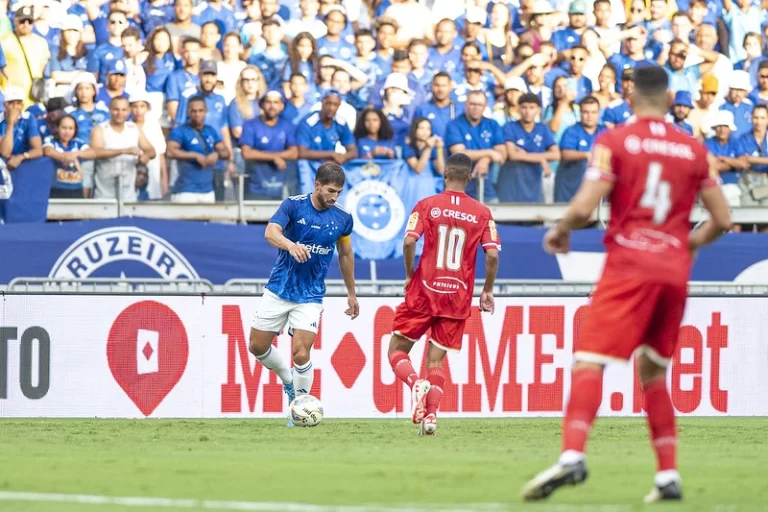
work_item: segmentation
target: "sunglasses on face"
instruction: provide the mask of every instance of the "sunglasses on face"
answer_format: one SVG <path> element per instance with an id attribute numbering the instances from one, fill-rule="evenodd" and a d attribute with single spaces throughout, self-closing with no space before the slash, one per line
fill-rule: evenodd
<path id="1" fill-rule="evenodd" d="M 571 57 L 570 60 L 572 61 L 581 62 L 585 61 L 585 58 L 583 57 Z"/>
<path id="2" fill-rule="evenodd" d="M 678 58 L 685 59 L 687 58 L 687 54 L 682 52 L 678 53 L 670 53 L 670 56 L 676 57 Z"/>
<path id="3" fill-rule="evenodd" d="M 16 20 L 18 24 L 22 25 L 27 24 L 33 24 L 33 20 L 29 18 L 24 18 L 26 19 L 20 19 Z"/>

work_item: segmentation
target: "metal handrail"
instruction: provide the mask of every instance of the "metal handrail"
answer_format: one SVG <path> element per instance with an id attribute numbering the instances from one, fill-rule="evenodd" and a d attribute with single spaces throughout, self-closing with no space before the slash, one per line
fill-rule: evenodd
<path id="1" fill-rule="evenodd" d="M 209 279 L 173 279 L 151 278 L 89 278 L 85 279 L 65 278 L 31 277 L 19 277 L 10 281 L 6 290 L 14 292 L 61 293 L 65 292 L 84 293 L 176 293 L 195 294 L 215 292 L 216 288 Z"/>

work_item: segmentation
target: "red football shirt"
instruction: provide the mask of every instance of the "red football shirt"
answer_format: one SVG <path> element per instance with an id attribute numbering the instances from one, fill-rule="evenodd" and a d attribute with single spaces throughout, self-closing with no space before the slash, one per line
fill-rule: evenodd
<path id="1" fill-rule="evenodd" d="M 405 235 L 417 238 L 424 236 L 423 251 L 405 297 L 406 306 L 411 310 L 430 314 L 436 317 L 463 319 L 469 317 L 474 288 L 477 248 L 481 243 L 484 250 L 502 248 L 490 210 L 484 205 L 464 193 L 446 191 L 422 200 L 416 205 L 408 221 Z"/>
<path id="2" fill-rule="evenodd" d="M 604 179 L 615 183 L 609 198 L 611 215 L 604 241 L 607 252 L 605 273 L 632 274 L 656 282 L 685 283 L 690 275 L 691 257 L 688 247 L 691 209 L 701 188 L 720 185 L 719 174 L 709 162 L 706 149 L 701 143 L 670 124 L 659 120 L 640 119 L 635 122 L 603 133 L 596 140 L 585 179 Z"/>

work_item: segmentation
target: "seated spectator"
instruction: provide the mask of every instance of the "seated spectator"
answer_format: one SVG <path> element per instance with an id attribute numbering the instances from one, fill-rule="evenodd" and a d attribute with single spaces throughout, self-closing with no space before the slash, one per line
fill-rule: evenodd
<path id="1" fill-rule="evenodd" d="M 693 106 L 691 95 L 688 91 L 677 91 L 673 100 L 671 112 L 667 114 L 666 120 L 674 125 L 681 130 L 690 135 L 694 136 L 693 128 L 686 120 Z"/>
<path id="2" fill-rule="evenodd" d="M 11 86 L 6 88 L 4 92 L 4 103 L 5 111 L 0 122 L 0 154 L 8 169 L 12 171 L 18 167 L 24 162 L 38 158 L 43 155 L 41 139 L 36 119 L 28 112 L 23 112 L 23 101 L 29 96 L 20 88 Z"/>
<path id="3" fill-rule="evenodd" d="M 289 84 L 289 89 L 290 97 L 283 112 L 282 117 L 291 120 L 295 126 L 309 113 L 312 106 L 306 99 L 309 86 L 305 77 L 298 73 L 291 76 Z"/>
<path id="4" fill-rule="evenodd" d="M 295 138 L 295 127 L 291 121 L 280 118 L 286 101 L 279 89 L 272 89 L 265 94 L 260 102 L 262 112 L 260 116 L 246 122 L 243 127 L 243 132 L 240 138 L 240 145 L 245 162 L 248 181 L 245 191 L 245 198 L 249 200 L 272 200 L 282 198 L 289 163 L 294 163 L 298 156 L 298 150 Z"/>
<path id="5" fill-rule="evenodd" d="M 62 96 L 69 92 L 72 83 L 79 73 L 87 69 L 87 50 L 80 36 L 84 27 L 78 15 L 70 14 L 65 19 L 62 25 L 61 42 L 59 46 L 52 51 L 53 57 L 49 60 L 47 72 L 51 79 L 55 81 L 56 85 L 54 96 Z"/>
<path id="6" fill-rule="evenodd" d="M 229 160 L 230 155 L 221 138 L 220 131 L 211 126 L 205 124 L 207 113 L 206 102 L 202 97 L 194 96 L 187 102 L 187 113 L 185 122 L 173 129 L 169 137 L 166 158 L 175 159 L 179 162 L 179 175 L 173 186 L 172 201 L 182 203 L 214 203 L 216 199 L 214 188 L 214 170 L 219 160 Z"/>
<path id="7" fill-rule="evenodd" d="M 145 59 L 143 65 L 146 78 L 146 88 L 151 103 L 150 116 L 160 119 L 162 127 L 166 128 L 171 126 L 165 102 L 165 92 L 167 83 L 171 74 L 176 68 L 176 60 L 173 54 L 170 32 L 163 26 L 158 26 L 147 36 Z"/>
<path id="8" fill-rule="evenodd" d="M 43 77 L 50 55 L 46 40 L 32 32 L 32 26 L 34 19 L 34 11 L 31 5 L 23 5 L 17 10 L 14 18 L 15 22 L 14 31 L 3 34 L 0 38 L 0 45 L 5 55 L 5 64 L 2 75 L 2 84 L 4 89 L 10 86 L 19 88 L 24 94 L 23 103 L 24 108 L 28 107 L 32 102 L 29 96 L 33 80 Z"/>
<path id="9" fill-rule="evenodd" d="M 366 108 L 359 114 L 354 133 L 356 139 L 358 158 L 367 159 L 391 159 L 396 158 L 394 135 L 394 131 L 388 120 L 380 110 L 372 108 Z"/>
<path id="10" fill-rule="evenodd" d="M 536 122 L 541 110 L 538 96 L 528 93 L 521 96 L 519 102 L 521 121 L 509 123 L 504 128 L 504 138 L 506 142 L 506 152 L 510 165 L 503 167 L 500 172 L 497 185 L 500 202 L 508 202 L 539 203 L 543 200 L 542 177 L 547 178 L 553 176 L 549 162 L 560 160 L 560 152 L 552 132 L 545 124 Z"/>
<path id="11" fill-rule="evenodd" d="M 201 37 L 200 35 L 201 47 L 200 54 L 202 60 L 212 60 L 217 61 L 221 60 L 222 56 L 218 48 L 221 37 L 219 26 L 216 21 L 210 21 L 205 23 L 201 27 Z"/>
<path id="12" fill-rule="evenodd" d="M 750 131 L 739 135 L 739 156 L 745 157 L 750 167 L 741 174 L 744 185 L 743 194 L 741 198 L 741 206 L 763 206 L 768 205 L 768 195 L 763 192 L 768 184 L 768 141 L 766 137 L 768 133 L 768 105 L 758 105 L 753 107 Z"/>
<path id="13" fill-rule="evenodd" d="M 633 114 L 631 106 L 628 101 L 634 89 L 634 72 L 633 68 L 623 69 L 621 78 L 622 88 L 622 98 L 609 103 L 603 115 L 603 122 L 607 128 L 613 128 L 627 122 Z"/>
<path id="14" fill-rule="evenodd" d="M 308 32 L 301 32 L 295 37 L 291 43 L 289 53 L 289 59 L 286 63 L 282 73 L 282 78 L 284 91 L 287 96 L 289 95 L 288 86 L 291 76 L 297 73 L 303 75 L 309 85 L 314 87 L 318 66 L 317 44 L 315 38 Z"/>
<path id="15" fill-rule="evenodd" d="M 431 124 L 433 133 L 439 137 L 444 138 L 447 124 L 463 113 L 463 104 L 456 104 L 451 98 L 451 94 L 453 85 L 449 73 L 441 71 L 435 74 L 432 80 L 431 88 L 432 96 L 429 102 L 418 104 L 413 117 L 424 117 L 428 119 Z"/>
<path id="16" fill-rule="evenodd" d="M 100 83 L 104 83 L 107 77 L 109 63 L 115 60 L 123 58 L 123 51 L 121 37 L 122 33 L 128 26 L 128 22 L 126 14 L 120 11 L 114 11 L 109 13 L 108 20 L 108 40 L 88 53 L 88 60 L 87 71 L 94 73 L 97 77 Z"/>
<path id="17" fill-rule="evenodd" d="M 237 81 L 241 73 L 245 68 L 247 64 L 239 58 L 243 50 L 239 35 L 233 31 L 224 36 L 222 51 L 222 61 L 218 63 L 219 74 L 223 76 L 223 96 L 228 105 L 234 98 L 236 93 Z"/>
<path id="18" fill-rule="evenodd" d="M 133 120 L 139 128 L 144 136 L 152 145 L 155 151 L 155 157 L 146 163 L 146 183 L 140 189 L 138 200 L 160 200 L 168 194 L 168 173 L 165 153 L 167 148 L 166 142 L 159 119 L 149 114 L 152 109 L 148 92 L 141 92 L 131 96 L 129 100 L 131 115 Z"/>
<path id="19" fill-rule="evenodd" d="M 604 126 L 599 124 L 600 109 L 598 100 L 592 96 L 588 96 L 580 102 L 580 121 L 566 129 L 560 143 L 561 162 L 555 177 L 554 186 L 554 201 L 559 203 L 571 201 L 581 184 L 594 143 L 598 135 L 605 130 Z"/>
<path id="20" fill-rule="evenodd" d="M 123 59 L 110 60 L 107 65 L 106 72 L 106 81 L 104 85 L 99 88 L 95 101 L 103 106 L 107 106 L 111 104 L 111 100 L 115 97 L 122 97 L 127 99 L 129 95 L 126 90 L 127 67 Z"/>
<path id="21" fill-rule="evenodd" d="M 753 117 L 753 103 L 746 96 L 751 87 L 749 75 L 746 71 L 734 71 L 729 78 L 729 91 L 725 101 L 720 108 L 731 112 L 734 117 L 734 122 L 737 129 L 733 136 L 739 137 L 744 134 L 751 132 L 752 128 L 751 121 Z"/>
<path id="22" fill-rule="evenodd" d="M 443 177 L 445 170 L 444 140 L 439 136 L 433 134 L 431 122 L 425 117 L 415 117 L 409 129 L 408 142 L 404 147 L 402 157 L 408 164 L 413 171 L 419 174 L 423 173 L 433 178 L 434 186 L 432 193 L 442 191 L 444 187 Z"/>
<path id="23" fill-rule="evenodd" d="M 126 66 L 126 73 L 125 92 L 129 95 L 146 91 L 147 79 L 142 64 L 144 59 L 141 32 L 136 28 L 130 27 L 121 33 L 121 41 L 123 49 L 123 59 Z"/>
<path id="24" fill-rule="evenodd" d="M 473 174 L 479 178 L 471 180 L 467 189 L 467 194 L 474 198 L 478 199 L 478 181 L 483 180 L 484 191 L 482 199 L 486 202 L 498 202 L 492 179 L 488 179 L 492 164 L 502 165 L 506 159 L 505 144 L 501 128 L 496 122 L 483 116 L 487 107 L 485 94 L 480 91 L 471 91 L 468 96 L 465 106 L 464 114 L 449 122 L 446 129 L 445 146 L 447 146 L 450 154 L 461 152 L 467 154 L 474 163 Z"/>
<path id="25" fill-rule="evenodd" d="M 167 24 L 165 26 L 171 36 L 174 53 L 181 54 L 183 49 L 182 44 L 186 39 L 193 39 L 199 41 L 201 34 L 201 27 L 192 19 L 194 0 L 176 0 L 174 6 L 174 21 Z"/>
<path id="26" fill-rule="evenodd" d="M 56 171 L 50 194 L 50 198 L 86 198 L 83 185 L 84 175 L 83 169 L 80 163 L 80 159 L 93 159 L 95 154 L 88 144 L 77 137 L 78 129 L 75 119 L 70 115 L 63 115 L 58 121 L 55 135 L 48 136 L 45 140 L 43 146 L 43 154 L 54 161 Z"/>
<path id="27" fill-rule="evenodd" d="M 248 60 L 249 64 L 255 65 L 260 68 L 265 78 L 266 82 L 268 88 L 278 88 L 282 86 L 282 72 L 289 60 L 288 55 L 282 41 L 284 35 L 282 27 L 282 20 L 276 17 L 262 21 L 263 37 L 266 43 L 266 48 L 261 52 L 255 55 L 251 55 Z"/>
<path id="28" fill-rule="evenodd" d="M 357 150 L 352 132 L 346 123 L 342 120 L 337 118 L 336 114 L 341 104 L 341 94 L 337 91 L 331 89 L 325 93 L 320 111 L 311 113 L 298 124 L 296 135 L 296 140 L 300 159 L 319 161 L 326 161 L 331 160 L 341 165 L 350 160 L 357 158 Z"/>
<path id="29" fill-rule="evenodd" d="M 261 71 L 256 66 L 248 65 L 241 72 L 236 85 L 236 91 L 234 100 L 229 104 L 227 118 L 232 135 L 237 140 L 240 136 L 245 122 L 255 118 L 259 115 L 259 101 L 262 97 L 266 88 Z"/>
<path id="30" fill-rule="evenodd" d="M 94 127 L 91 136 L 90 145 L 94 152 L 95 170 L 93 181 L 95 189 L 93 198 L 117 198 L 126 202 L 135 202 L 137 198 L 136 177 L 137 162 L 145 166 L 155 155 L 155 150 L 135 123 L 127 120 L 130 113 L 128 99 L 118 95 L 112 99 L 110 105 L 110 120 Z M 84 194 L 88 197 L 90 192 L 85 188 Z"/>
<path id="31" fill-rule="evenodd" d="M 723 192 L 730 206 L 741 206 L 741 198 L 742 192 L 738 184 L 741 173 L 749 169 L 749 164 L 745 156 L 741 154 L 739 143 L 732 135 L 735 128 L 733 121 L 733 114 L 728 111 L 722 110 L 717 112 L 712 125 L 715 135 L 705 140 L 704 144 L 714 158 L 716 169 L 720 174 Z"/>

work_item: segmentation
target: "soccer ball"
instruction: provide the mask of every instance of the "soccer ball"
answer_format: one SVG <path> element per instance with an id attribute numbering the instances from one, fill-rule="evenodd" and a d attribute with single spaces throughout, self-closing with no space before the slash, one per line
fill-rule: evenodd
<path id="1" fill-rule="evenodd" d="M 295 425 L 309 427 L 313 427 L 319 425 L 323 418 L 323 406 L 319 399 L 310 395 L 298 395 L 290 405 L 290 411 L 291 417 Z"/>

